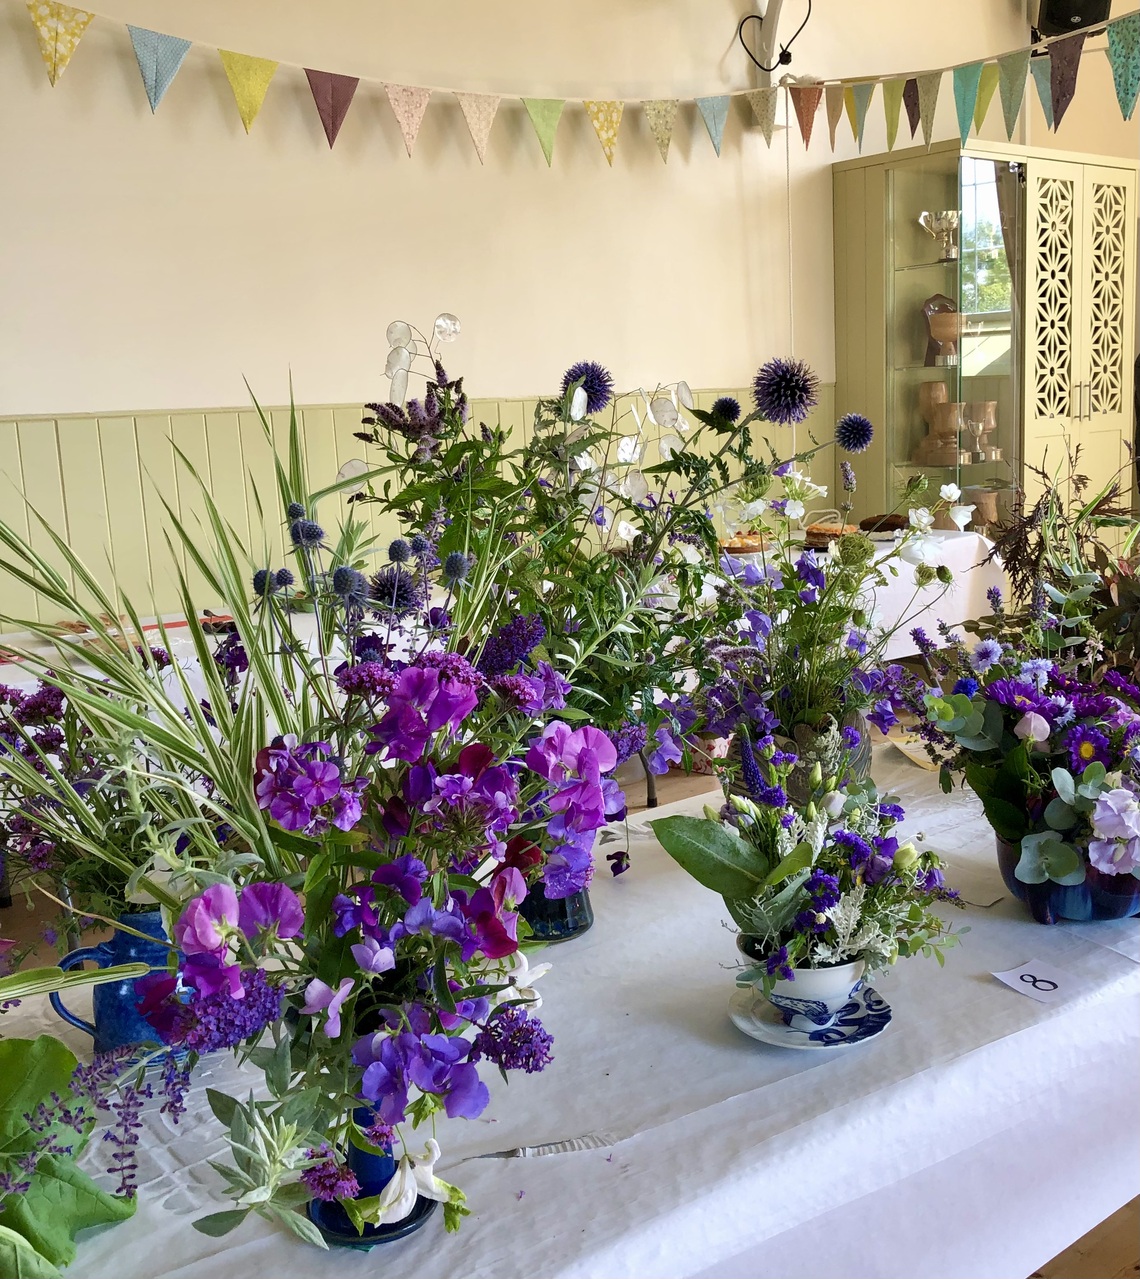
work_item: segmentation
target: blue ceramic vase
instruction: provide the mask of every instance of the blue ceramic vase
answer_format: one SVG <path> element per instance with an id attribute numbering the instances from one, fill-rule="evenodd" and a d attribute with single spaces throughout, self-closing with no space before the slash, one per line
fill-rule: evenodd
<path id="1" fill-rule="evenodd" d="M 997 856 L 1004 883 L 1011 894 L 1027 904 L 1034 919 L 1041 924 L 1054 924 L 1061 920 L 1082 922 L 1126 918 L 1140 914 L 1140 881 L 1130 874 L 1108 875 L 1090 864 L 1086 865 L 1085 879 L 1081 884 L 1068 886 L 1049 881 L 1039 884 L 1027 884 L 1017 879 L 1015 869 L 1020 859 L 1020 845 L 1008 843 L 997 836 Z"/>
<path id="2" fill-rule="evenodd" d="M 94 1023 L 87 1021 L 66 1009 L 58 992 L 49 996 L 53 1009 L 61 1018 L 92 1036 L 96 1053 L 103 1053 L 116 1048 L 157 1043 L 156 1029 L 139 1013 L 137 1005 L 143 994 L 136 987 L 139 979 L 127 979 L 94 986 L 92 993 Z M 167 970 L 170 950 L 160 911 L 154 910 L 120 916 L 120 922 L 156 940 L 150 941 L 116 929 L 109 941 L 72 951 L 58 963 L 65 971 L 90 961 L 101 968 L 130 963 L 145 963 L 156 969 Z"/>

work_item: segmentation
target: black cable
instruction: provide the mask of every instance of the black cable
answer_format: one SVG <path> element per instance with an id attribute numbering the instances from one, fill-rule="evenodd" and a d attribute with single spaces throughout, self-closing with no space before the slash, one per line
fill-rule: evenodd
<path id="1" fill-rule="evenodd" d="M 812 12 L 812 0 L 807 0 L 807 12 L 804 19 L 786 44 L 781 44 L 777 63 L 770 67 L 764 65 L 755 56 L 744 40 L 743 33 L 745 25 L 750 21 L 764 22 L 764 17 L 758 14 L 747 14 L 741 19 L 737 32 L 737 39 L 751 61 L 760 69 L 770 74 L 775 72 L 780 66 L 790 65 L 792 59 L 790 50 L 792 45 L 806 27 Z"/>

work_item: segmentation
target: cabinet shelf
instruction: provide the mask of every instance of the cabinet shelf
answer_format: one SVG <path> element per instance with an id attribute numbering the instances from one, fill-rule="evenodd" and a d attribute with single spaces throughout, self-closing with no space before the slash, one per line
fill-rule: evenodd
<path id="1" fill-rule="evenodd" d="M 957 268 L 959 264 L 957 259 L 950 260 L 939 260 L 896 266 L 893 269 L 896 274 L 945 267 Z"/>

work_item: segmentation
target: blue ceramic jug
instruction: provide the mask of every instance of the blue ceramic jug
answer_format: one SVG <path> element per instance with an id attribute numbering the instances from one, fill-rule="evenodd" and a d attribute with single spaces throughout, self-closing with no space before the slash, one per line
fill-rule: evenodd
<path id="1" fill-rule="evenodd" d="M 127 979 L 94 986 L 92 995 L 94 1024 L 75 1015 L 64 1006 L 59 993 L 52 993 L 49 998 L 54 1011 L 67 1022 L 92 1035 L 96 1053 L 103 1053 L 115 1048 L 158 1042 L 156 1031 L 139 1012 L 137 1005 L 143 994 L 135 989 L 138 979 Z M 145 963 L 158 970 L 167 970 L 170 952 L 160 910 L 120 916 L 120 922 L 157 940 L 150 941 L 116 929 L 109 941 L 70 952 L 59 963 L 60 968 L 67 970 L 89 961 L 102 968 L 129 963 Z"/>

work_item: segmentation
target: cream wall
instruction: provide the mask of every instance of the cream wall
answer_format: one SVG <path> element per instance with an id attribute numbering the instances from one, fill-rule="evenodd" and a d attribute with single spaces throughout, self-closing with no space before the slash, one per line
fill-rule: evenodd
<path id="1" fill-rule="evenodd" d="M 662 165 L 640 110 L 629 108 L 611 171 L 582 110 L 568 106 L 550 170 L 521 108 L 505 103 L 481 168 L 453 98 L 434 99 L 410 161 L 379 84 L 362 84 L 334 152 L 329 152 L 302 71 L 282 66 L 250 137 L 246 137 L 215 53 L 196 47 L 152 119 L 124 27 L 96 20 L 55 90 L 48 85 L 23 0 L 0 0 L 0 417 L 245 405 L 244 375 L 269 402 L 281 402 L 291 367 L 300 403 L 352 403 L 381 393 L 384 327 L 396 316 L 427 324 L 443 308 L 461 316 L 465 330 L 452 358 L 477 396 L 520 397 L 550 390 L 571 359 L 602 358 L 624 387 L 684 377 L 694 386 L 740 386 L 763 357 L 790 349 L 784 134 L 770 152 L 737 102 L 718 161 L 693 107 L 683 108 L 668 166 Z M 253 54 L 399 82 L 550 96 L 682 97 L 749 86 L 745 61 L 731 43 L 744 0 L 578 0 L 563 5 L 501 0 L 98 0 L 100 14 Z M 1025 42 L 1022 0 L 816 0 L 814 17 L 796 46 L 794 72 L 833 76 L 912 71 L 1017 47 Z M 833 158 L 822 113 L 808 155 L 795 134 L 790 149 L 796 348 L 830 382 L 833 372 L 830 162 L 854 153 L 849 134 Z M 955 132 L 950 79 L 945 80 L 936 136 Z M 864 149 L 883 148 L 880 96 L 875 97 Z M 1057 144 L 1080 147 L 1070 117 Z"/>

